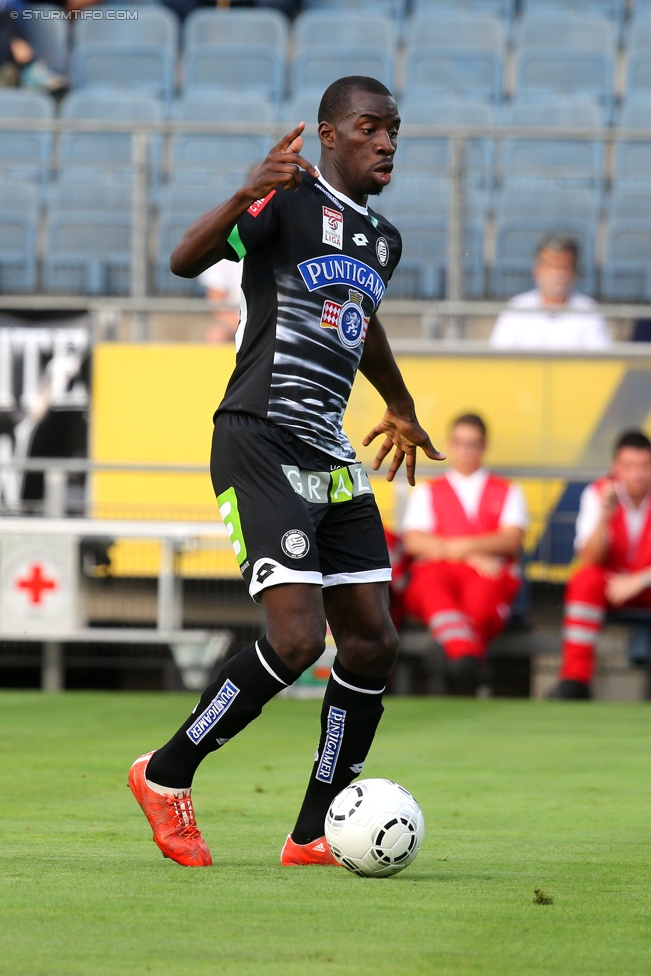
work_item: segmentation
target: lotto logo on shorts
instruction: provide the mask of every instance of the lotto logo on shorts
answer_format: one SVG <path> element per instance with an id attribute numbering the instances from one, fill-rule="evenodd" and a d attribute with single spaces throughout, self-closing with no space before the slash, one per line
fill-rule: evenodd
<path id="1" fill-rule="evenodd" d="M 281 541 L 281 546 L 286 555 L 294 559 L 299 559 L 306 555 L 310 547 L 309 540 L 306 535 L 302 530 L 294 529 L 285 533 Z"/>
<path id="2" fill-rule="evenodd" d="M 323 206 L 323 235 L 322 239 L 323 243 L 328 244 L 342 251 L 343 243 L 343 214 L 340 212 L 327 207 Z"/>
<path id="3" fill-rule="evenodd" d="M 221 718 L 231 705 L 241 690 L 228 678 L 217 695 L 194 723 L 187 731 L 187 735 L 194 744 L 198 744 Z"/>
<path id="4" fill-rule="evenodd" d="M 331 706 L 328 713 L 326 738 L 321 758 L 316 774 L 316 779 L 325 783 L 332 783 L 339 753 L 343 739 L 346 711 L 335 707 Z"/>

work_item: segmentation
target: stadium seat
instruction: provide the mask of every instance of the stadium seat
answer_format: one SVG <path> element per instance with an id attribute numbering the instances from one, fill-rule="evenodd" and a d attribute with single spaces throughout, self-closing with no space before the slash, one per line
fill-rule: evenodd
<path id="1" fill-rule="evenodd" d="M 154 43 L 116 43 L 112 42 L 90 42 L 77 45 L 73 51 L 71 66 L 71 82 L 73 88 L 95 88 L 114 89 L 145 94 L 168 101 L 173 95 L 175 79 L 175 55 L 170 47 Z"/>
<path id="2" fill-rule="evenodd" d="M 357 13 L 331 11 L 322 13 L 314 11 L 301 14 L 296 20 L 294 39 L 295 49 L 292 70 L 292 90 L 296 95 L 311 90 L 322 92 L 333 81 L 340 77 L 351 74 L 369 75 L 376 78 L 392 89 L 393 83 L 394 65 L 397 36 L 394 23 L 389 19 Z"/>
<path id="3" fill-rule="evenodd" d="M 389 17 L 399 21 L 404 15 L 406 4 L 405 0 L 302 0 L 301 9 L 305 11 L 319 11 L 330 10 L 360 13 L 367 15 L 371 14 L 382 17 Z"/>
<path id="4" fill-rule="evenodd" d="M 615 179 L 647 179 L 651 174 L 651 133 L 648 140 L 618 139 L 615 145 Z M 645 94 L 630 95 L 619 111 L 617 117 L 617 128 L 622 129 L 651 129 L 651 93 Z"/>
<path id="5" fill-rule="evenodd" d="M 36 288 L 36 248 L 39 208 L 37 186 L 29 183 L 7 182 L 0 182 L 0 293 L 32 291 Z"/>
<path id="6" fill-rule="evenodd" d="M 439 16 L 413 17 L 406 27 L 407 46 L 405 70 L 406 74 L 405 95 L 410 98 L 430 98 L 434 95 L 461 96 L 477 100 L 498 102 L 502 98 L 506 33 L 505 23 L 496 18 L 480 16 L 448 15 L 443 13 Z"/>
<path id="7" fill-rule="evenodd" d="M 171 139 L 171 168 L 178 178 L 181 172 L 189 170 L 214 170 L 216 175 L 220 170 L 233 172 L 243 176 L 252 165 L 262 161 L 275 141 L 271 135 L 257 134 L 222 134 L 178 132 Z M 240 96 L 223 94 L 217 99 L 214 94 L 203 92 L 190 92 L 173 106 L 173 119 L 188 122 L 244 122 L 269 124 L 273 119 L 273 112 L 270 104 L 252 96 Z"/>
<path id="8" fill-rule="evenodd" d="M 205 290 L 196 278 L 191 279 L 183 278 L 173 274 L 169 267 L 170 254 L 180 240 L 190 224 L 199 216 L 202 210 L 195 209 L 184 211 L 174 208 L 170 210 L 162 210 L 159 218 L 156 237 L 158 245 L 158 254 L 155 265 L 155 288 L 158 293 L 191 296 L 201 296 L 205 294 Z"/>
<path id="9" fill-rule="evenodd" d="M 128 5 L 120 4 L 125 10 L 125 16 L 87 18 L 74 20 L 74 32 L 75 46 L 90 43 L 104 43 L 115 45 L 153 44 L 163 46 L 176 53 L 178 45 L 178 19 L 168 8 L 157 4 L 147 5 L 139 4 L 129 11 Z"/>
<path id="10" fill-rule="evenodd" d="M 643 218 L 651 220 L 651 180 L 648 173 L 646 180 L 617 181 L 613 184 L 610 196 L 606 205 L 607 215 L 610 220 L 618 219 L 625 220 L 631 218 Z"/>
<path id="11" fill-rule="evenodd" d="M 321 93 L 317 91 L 312 91 L 297 95 L 283 104 L 280 115 L 281 120 L 285 123 L 288 129 L 294 128 L 301 120 L 306 123 L 308 134 L 304 134 L 304 143 L 302 155 L 312 163 L 318 163 L 321 152 L 320 141 L 316 132 L 319 105 L 321 97 Z"/>
<path id="12" fill-rule="evenodd" d="M 442 298 L 445 294 L 449 221 L 450 185 L 449 180 L 413 174 L 386 189 L 381 198 L 371 203 L 372 208 L 382 213 L 399 228 L 403 241 L 403 255 L 390 284 L 388 294 L 394 297 L 427 298 Z M 488 197 L 486 193 L 478 190 L 468 190 L 465 197 L 464 272 L 464 293 L 466 297 L 481 297 L 484 287 L 483 256 L 483 241 Z"/>
<path id="13" fill-rule="evenodd" d="M 606 255 L 602 280 L 602 291 L 607 298 L 616 301 L 651 302 L 651 220 L 648 216 L 630 217 L 612 219 L 608 227 L 606 241 Z M 648 212 L 648 206 L 643 209 Z"/>
<path id="14" fill-rule="evenodd" d="M 603 175 L 603 144 L 598 140 L 584 140 L 565 138 L 557 138 L 506 138 L 502 144 L 502 170 L 506 178 L 533 178 L 546 176 L 550 179 L 561 178 L 577 183 L 599 181 Z M 589 99 L 568 97 L 562 100 L 558 99 L 531 103 L 527 102 L 516 102 L 504 107 L 502 114 L 502 124 L 507 127 L 556 128 L 576 132 L 600 129 L 604 126 L 603 109 Z"/>
<path id="15" fill-rule="evenodd" d="M 223 11 L 197 10 L 188 17 L 184 33 L 184 86 L 186 90 L 201 88 L 228 90 L 240 94 L 252 93 L 278 104 L 283 95 L 285 86 L 285 64 L 287 40 L 286 20 L 279 13 L 272 11 L 229 10 Z"/>
<path id="16" fill-rule="evenodd" d="M 530 13 L 563 15 L 574 12 L 597 16 L 607 17 L 614 21 L 618 21 L 623 18 L 625 6 L 625 0 L 520 0 L 521 11 L 526 15 Z"/>
<path id="17" fill-rule="evenodd" d="M 447 175 L 449 163 L 449 139 L 443 136 L 433 137 L 418 137 L 405 134 L 405 127 L 411 125 L 435 125 L 453 128 L 468 126 L 490 128 L 494 121 L 494 110 L 489 104 L 468 102 L 458 99 L 438 100 L 434 99 L 425 101 L 408 99 L 400 102 L 401 130 L 396 158 L 398 176 L 404 172 L 425 172 L 431 175 Z M 491 138 L 474 138 L 467 141 L 465 163 L 467 173 L 472 183 L 488 186 L 490 181 L 493 150 Z"/>
<path id="18" fill-rule="evenodd" d="M 613 76 L 616 41 L 614 24 L 604 18 L 566 15 L 556 16 L 524 16 L 516 30 L 515 89 L 518 98 L 558 95 L 588 96 L 610 109 L 613 97 Z"/>
<path id="19" fill-rule="evenodd" d="M 504 299 L 532 288 L 531 267 L 537 245 L 544 234 L 554 232 L 569 233 L 577 238 L 581 252 L 580 270 L 578 288 L 593 294 L 595 285 L 594 253 L 600 197 L 598 189 L 566 187 L 543 180 L 520 180 L 505 183 L 495 202 L 495 231 L 496 259 L 491 278 L 493 295 Z"/>
<path id="20" fill-rule="evenodd" d="M 22 27 L 25 38 L 33 48 L 37 58 L 43 59 L 52 70 L 63 75 L 67 75 L 69 67 L 68 23 L 59 16 L 48 17 L 42 16 L 29 18 L 25 15 L 22 21 Z M 59 13 L 61 8 L 49 3 L 39 3 L 37 7 L 39 13 L 47 15 L 53 12 Z"/>
<path id="21" fill-rule="evenodd" d="M 115 178 L 130 179 L 132 174 L 132 135 L 128 132 L 115 132 L 103 131 L 99 128 L 92 132 L 70 131 L 61 134 L 59 146 L 59 174 L 62 179 L 95 178 L 100 171 Z M 61 115 L 63 119 L 79 120 L 84 119 L 135 122 L 157 122 L 163 119 L 163 107 L 159 101 L 148 96 L 98 90 L 82 90 L 68 94 L 61 104 Z M 149 138 L 149 173 L 151 182 L 155 184 L 158 180 L 162 154 L 162 137 L 153 133 Z"/>
<path id="22" fill-rule="evenodd" d="M 651 98 L 651 35 L 649 41 L 649 47 L 643 48 L 638 48 L 631 50 L 628 56 L 626 78 L 626 100 L 636 100 L 640 101 L 644 98 Z"/>
<path id="23" fill-rule="evenodd" d="M 50 132 L 26 131 L 13 131 L 5 129 L 0 131 L 0 176 L 5 179 L 15 179 L 21 181 L 34 181 L 44 184 L 48 175 L 52 138 Z M 5 88 L 0 90 L 0 118 L 30 119 L 46 121 L 54 117 L 54 101 L 47 95 L 26 90 Z"/>
<path id="24" fill-rule="evenodd" d="M 129 213 L 98 211 L 64 212 L 50 211 L 47 223 L 47 242 L 44 263 L 44 281 L 46 291 L 88 294 L 127 294 L 129 289 L 131 222 Z"/>
<path id="25" fill-rule="evenodd" d="M 58 180 L 49 185 L 47 197 L 48 209 L 53 212 L 90 211 L 127 212 L 132 208 L 132 187 L 130 183 L 117 181 L 104 176 L 100 179 L 76 180 Z"/>
<path id="26" fill-rule="evenodd" d="M 474 14 L 485 14 L 510 20 L 514 13 L 515 4 L 514 0 L 414 0 L 412 9 L 414 14 L 418 15 L 425 14 L 437 14 L 442 13 L 446 15 L 450 10 L 466 12 Z"/>

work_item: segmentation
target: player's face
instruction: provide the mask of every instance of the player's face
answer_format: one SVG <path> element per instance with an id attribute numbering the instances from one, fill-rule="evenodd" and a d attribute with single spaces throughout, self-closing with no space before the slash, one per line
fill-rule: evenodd
<path id="1" fill-rule="evenodd" d="M 460 473 L 466 475 L 474 473 L 481 465 L 486 446 L 486 442 L 481 432 L 476 426 L 469 424 L 457 424 L 451 431 L 448 443 L 447 451 L 452 467 Z"/>
<path id="2" fill-rule="evenodd" d="M 353 199 L 379 194 L 390 181 L 400 122 L 396 104 L 392 97 L 353 90 L 345 116 L 333 125 L 321 123 L 320 132 L 327 159 Z"/>
<path id="3" fill-rule="evenodd" d="M 613 464 L 612 472 L 614 479 L 622 484 L 635 503 L 641 501 L 651 489 L 651 451 L 632 447 L 623 447 L 618 451 Z"/>

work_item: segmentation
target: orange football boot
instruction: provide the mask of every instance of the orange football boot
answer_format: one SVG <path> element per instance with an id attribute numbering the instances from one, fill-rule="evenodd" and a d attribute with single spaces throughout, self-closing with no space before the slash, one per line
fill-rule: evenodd
<path id="1" fill-rule="evenodd" d="M 291 834 L 289 834 L 281 852 L 281 865 L 288 866 L 319 865 L 324 866 L 342 866 L 334 857 L 324 836 L 304 845 L 296 844 L 293 840 Z"/>
<path id="2" fill-rule="evenodd" d="M 184 866 L 210 866 L 212 862 L 211 854 L 197 826 L 190 792 L 180 797 L 158 794 L 147 785 L 145 774 L 148 762 L 153 751 L 138 758 L 130 768 L 127 784 L 141 807 L 152 829 L 154 841 L 165 856 Z"/>

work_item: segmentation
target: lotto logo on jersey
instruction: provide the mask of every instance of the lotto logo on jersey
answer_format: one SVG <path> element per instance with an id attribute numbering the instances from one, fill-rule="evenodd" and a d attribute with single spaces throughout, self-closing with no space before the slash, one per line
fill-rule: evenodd
<path id="1" fill-rule="evenodd" d="M 275 194 L 277 190 L 272 190 L 266 197 L 255 201 L 248 209 L 247 211 L 251 216 L 256 217 L 260 214 L 265 207 Z"/>
<path id="2" fill-rule="evenodd" d="M 330 208 L 323 206 L 323 234 L 322 239 L 323 243 L 328 244 L 342 251 L 343 243 L 343 214 Z"/>

